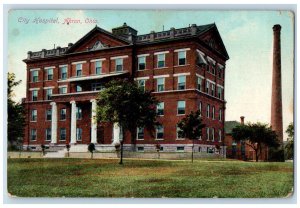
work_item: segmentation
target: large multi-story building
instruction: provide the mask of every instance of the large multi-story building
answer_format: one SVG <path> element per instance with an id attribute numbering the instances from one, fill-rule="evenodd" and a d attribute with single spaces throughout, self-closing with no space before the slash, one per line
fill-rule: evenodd
<path id="1" fill-rule="evenodd" d="M 86 144 L 95 143 L 97 149 L 102 150 L 115 148 L 113 142 L 118 142 L 120 129 L 117 124 L 95 124 L 94 119 L 97 94 L 110 79 L 132 77 L 146 90 L 152 91 L 160 102 L 157 107 L 158 120 L 162 125 L 157 128 L 153 137 L 146 129 L 137 129 L 136 147 L 138 151 L 154 150 L 157 143 L 161 144 L 161 151 L 191 151 L 192 142 L 178 135 L 177 122 L 192 111 L 201 110 L 203 121 L 206 125 L 200 138 L 195 143 L 195 151 L 214 152 L 216 146 L 223 148 L 224 134 L 225 102 L 224 98 L 225 72 L 225 63 L 229 58 L 221 37 L 215 24 L 198 26 L 193 24 L 188 27 L 177 29 L 173 28 L 169 30 L 141 35 L 137 35 L 137 31 L 124 23 L 122 27 L 113 28 L 111 32 L 105 31 L 97 26 L 74 44 L 69 43 L 67 47 L 58 47 L 48 50 L 44 49 L 37 52 L 28 52 L 28 56 L 24 61 L 27 65 L 27 88 L 24 103 L 27 114 L 24 142 L 24 148 L 39 149 L 42 144 L 54 149 L 64 148 L 67 142 L 71 144 L 71 149 L 75 150 L 83 146 L 86 151 Z M 126 134 L 124 140 L 124 147 L 131 147 L 130 135 Z"/>

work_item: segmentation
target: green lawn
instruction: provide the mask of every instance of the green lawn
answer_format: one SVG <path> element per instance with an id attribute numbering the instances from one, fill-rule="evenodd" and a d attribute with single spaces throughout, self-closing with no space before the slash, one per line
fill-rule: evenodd
<path id="1" fill-rule="evenodd" d="M 205 198 L 209 197 L 231 198 L 235 197 L 244 198 L 275 197 L 285 197 L 291 190 L 293 186 L 293 163 L 262 163 L 231 161 L 211 161 L 197 160 L 192 163 L 189 161 L 167 161 L 145 160 L 133 160 L 125 159 L 123 166 L 118 164 L 118 160 L 108 159 L 8 159 L 8 192 L 13 195 L 23 197 L 137 197 L 148 197 L 159 198 L 164 197 Z"/>

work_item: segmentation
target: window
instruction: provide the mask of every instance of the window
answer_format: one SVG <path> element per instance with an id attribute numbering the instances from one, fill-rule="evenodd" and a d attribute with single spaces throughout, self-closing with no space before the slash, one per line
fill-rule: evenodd
<path id="1" fill-rule="evenodd" d="M 222 99 L 222 88 L 220 87 L 218 87 L 218 98 L 221 99 Z"/>
<path id="2" fill-rule="evenodd" d="M 186 76 L 178 76 L 178 90 L 184 90 L 185 89 L 186 81 Z"/>
<path id="3" fill-rule="evenodd" d="M 178 115 L 185 114 L 185 101 L 178 101 L 177 104 L 177 113 Z"/>
<path id="4" fill-rule="evenodd" d="M 210 84 L 207 80 L 206 82 L 206 92 L 208 95 L 209 92 Z"/>
<path id="5" fill-rule="evenodd" d="M 64 66 L 60 68 L 60 79 L 62 80 L 66 80 L 67 78 L 67 66 Z"/>
<path id="6" fill-rule="evenodd" d="M 95 74 L 101 74 L 102 72 L 102 61 L 96 61 L 95 64 Z"/>
<path id="7" fill-rule="evenodd" d="M 81 85 L 77 84 L 79 85 L 76 85 L 76 92 L 82 92 L 82 88 Z"/>
<path id="8" fill-rule="evenodd" d="M 211 116 L 214 121 L 215 118 L 215 108 L 216 107 L 212 106 L 212 116 Z"/>
<path id="9" fill-rule="evenodd" d="M 47 80 L 53 80 L 53 68 L 49 68 L 48 70 L 47 68 Z"/>
<path id="10" fill-rule="evenodd" d="M 214 139 L 215 135 L 215 129 L 213 128 L 211 128 L 211 136 L 210 134 L 211 138 L 211 141 L 214 141 L 215 137 Z"/>
<path id="11" fill-rule="evenodd" d="M 201 147 L 200 148 L 199 146 L 198 151 L 201 152 Z"/>
<path id="12" fill-rule="evenodd" d="M 60 120 L 66 120 L 66 108 L 62 108 L 61 110 L 60 108 Z"/>
<path id="13" fill-rule="evenodd" d="M 178 54 L 178 65 L 185 65 L 186 63 L 186 51 L 179 51 Z"/>
<path id="14" fill-rule="evenodd" d="M 143 140 L 144 138 L 144 128 L 142 127 L 138 127 L 137 130 L 137 139 L 139 140 Z"/>
<path id="15" fill-rule="evenodd" d="M 82 108 L 80 107 L 76 107 L 76 118 L 77 120 L 82 119 Z"/>
<path id="16" fill-rule="evenodd" d="M 207 148 L 207 153 L 214 153 L 214 148 L 208 147 Z"/>
<path id="17" fill-rule="evenodd" d="M 160 126 L 157 126 L 156 131 L 156 139 L 163 139 L 164 135 L 164 127 L 162 125 L 158 125 Z"/>
<path id="18" fill-rule="evenodd" d="M 76 76 L 78 77 L 82 76 L 82 64 L 76 64 Z"/>
<path id="19" fill-rule="evenodd" d="M 157 115 L 162 116 L 164 115 L 164 102 L 159 102 L 157 105 Z"/>
<path id="20" fill-rule="evenodd" d="M 34 108 L 31 112 L 31 121 L 37 121 L 37 110 L 35 109 Z"/>
<path id="21" fill-rule="evenodd" d="M 116 62 L 116 72 L 120 72 L 123 71 L 123 60 L 124 59 L 120 58 L 115 60 Z"/>
<path id="22" fill-rule="evenodd" d="M 160 151 L 164 151 L 164 150 L 163 146 L 160 146 Z"/>
<path id="23" fill-rule="evenodd" d="M 52 89 L 46 89 L 46 100 L 51 100 L 52 93 Z"/>
<path id="24" fill-rule="evenodd" d="M 139 87 L 143 89 L 145 92 L 145 84 L 146 80 L 138 80 L 138 82 L 137 82 Z"/>
<path id="25" fill-rule="evenodd" d="M 178 126 L 176 126 L 177 134 L 177 139 L 184 139 L 183 133 Z"/>
<path id="26" fill-rule="evenodd" d="M 199 106 L 200 116 L 202 116 L 202 102 L 200 100 Z"/>
<path id="27" fill-rule="evenodd" d="M 219 130 L 219 142 L 223 141 L 222 140 L 222 130 Z"/>
<path id="28" fill-rule="evenodd" d="M 208 142 L 210 138 L 210 128 L 207 127 L 206 130 L 206 136 Z"/>
<path id="29" fill-rule="evenodd" d="M 137 151 L 142 152 L 144 151 L 144 147 L 137 147 Z"/>
<path id="30" fill-rule="evenodd" d="M 32 101 L 37 101 L 38 99 L 38 90 L 32 90 Z"/>
<path id="31" fill-rule="evenodd" d="M 165 78 L 157 78 L 157 92 L 165 91 L 164 90 Z"/>
<path id="32" fill-rule="evenodd" d="M 38 82 L 38 70 L 34 70 L 36 71 L 31 71 L 31 81 L 34 82 Z"/>
<path id="33" fill-rule="evenodd" d="M 35 129 L 31 129 L 30 133 L 30 137 L 31 141 L 36 141 L 37 137 L 37 130 Z"/>
<path id="34" fill-rule="evenodd" d="M 102 84 L 98 83 L 92 83 L 92 91 L 99 91 L 105 88 L 104 87 Z"/>
<path id="35" fill-rule="evenodd" d="M 197 89 L 201 91 L 202 93 L 202 87 L 203 79 L 200 77 L 198 77 L 197 80 Z"/>
<path id="36" fill-rule="evenodd" d="M 82 139 L 82 129 L 80 128 L 76 128 L 76 139 L 77 141 L 81 141 Z"/>
<path id="37" fill-rule="evenodd" d="M 177 149 L 178 152 L 183 152 L 184 150 L 184 146 L 178 146 Z"/>
<path id="38" fill-rule="evenodd" d="M 65 141 L 66 139 L 66 128 L 60 128 L 60 141 Z"/>
<path id="39" fill-rule="evenodd" d="M 206 115 L 208 119 L 209 118 L 210 112 L 210 105 L 208 103 L 206 111 L 207 109 L 206 113 L 207 111 Z"/>
<path id="40" fill-rule="evenodd" d="M 146 57 L 144 56 L 140 57 L 138 57 L 138 70 L 144 70 L 146 67 Z"/>
<path id="41" fill-rule="evenodd" d="M 165 54 L 158 54 L 157 57 L 157 68 L 160 68 L 165 67 Z"/>
<path id="42" fill-rule="evenodd" d="M 214 96 L 215 96 L 215 84 L 211 84 L 211 95 Z"/>
<path id="43" fill-rule="evenodd" d="M 46 119 L 47 121 L 51 121 L 52 117 L 52 110 L 51 109 L 47 109 L 46 112 Z"/>
<path id="44" fill-rule="evenodd" d="M 59 87 L 59 93 L 62 94 L 66 94 L 67 92 L 67 87 Z"/>
<path id="45" fill-rule="evenodd" d="M 215 67 L 213 66 L 211 66 L 211 73 L 215 75 Z"/>
<path id="46" fill-rule="evenodd" d="M 222 109 L 219 109 L 219 121 L 222 121 Z"/>
<path id="47" fill-rule="evenodd" d="M 47 128 L 46 131 L 46 141 L 50 141 L 51 139 L 51 128 Z"/>

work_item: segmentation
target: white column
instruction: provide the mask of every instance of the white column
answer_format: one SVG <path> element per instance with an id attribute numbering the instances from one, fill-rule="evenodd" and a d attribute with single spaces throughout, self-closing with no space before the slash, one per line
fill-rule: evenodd
<path id="1" fill-rule="evenodd" d="M 53 144 L 57 143 L 57 106 L 55 102 L 51 102 L 50 104 L 52 107 L 52 111 L 51 126 L 51 143 L 53 143 Z"/>
<path id="2" fill-rule="evenodd" d="M 120 143 L 120 133 L 121 133 L 119 124 L 118 123 L 114 123 L 113 128 L 113 144 L 117 144 Z"/>
<path id="3" fill-rule="evenodd" d="M 76 143 L 76 119 L 77 121 L 76 114 L 76 102 L 74 101 L 69 102 L 71 103 L 71 134 L 70 143 L 72 144 Z"/>
<path id="4" fill-rule="evenodd" d="M 91 115 L 92 113 L 91 122 L 91 143 L 97 143 L 97 127 L 96 114 L 96 110 L 97 104 L 95 99 L 90 100 L 91 104 L 92 102 L 92 106 L 91 110 L 92 112 Z"/>

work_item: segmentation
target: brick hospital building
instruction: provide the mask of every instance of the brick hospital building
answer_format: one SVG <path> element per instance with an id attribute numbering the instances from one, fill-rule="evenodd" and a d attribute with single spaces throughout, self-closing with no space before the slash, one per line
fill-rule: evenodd
<path id="1" fill-rule="evenodd" d="M 192 111 L 201 110 L 203 121 L 206 125 L 200 138 L 195 143 L 195 151 L 214 153 L 216 146 L 221 146 L 220 154 L 224 143 L 225 93 L 225 68 L 226 62 L 229 58 L 221 37 L 215 24 L 197 26 L 193 24 L 187 27 L 178 29 L 173 28 L 169 30 L 141 35 L 133 28 L 124 24 L 120 27 L 114 28 L 109 32 L 97 26 L 75 43 L 69 43 L 67 47 L 57 47 L 53 49 L 34 52 L 29 51 L 27 57 L 24 61 L 27 66 L 27 82 L 26 97 L 23 101 L 26 111 L 26 123 L 23 147 L 27 149 L 38 150 L 42 143 L 51 149 L 64 149 L 67 143 L 71 143 L 71 151 L 87 151 L 87 144 L 95 142 L 97 150 L 114 150 L 114 144 L 120 140 L 120 130 L 118 124 L 109 123 L 101 124 L 95 122 L 96 97 L 98 93 L 110 80 L 118 78 L 134 78 L 138 84 L 146 90 L 153 91 L 153 95 L 160 101 L 157 107 L 158 120 L 161 124 L 152 136 L 146 129 L 141 128 L 137 129 L 136 151 L 150 151 L 155 150 L 155 144 L 161 144 L 161 151 L 191 151 L 192 142 L 178 135 L 177 122 L 183 118 Z M 124 148 L 131 148 L 129 132 L 124 139 Z"/>

